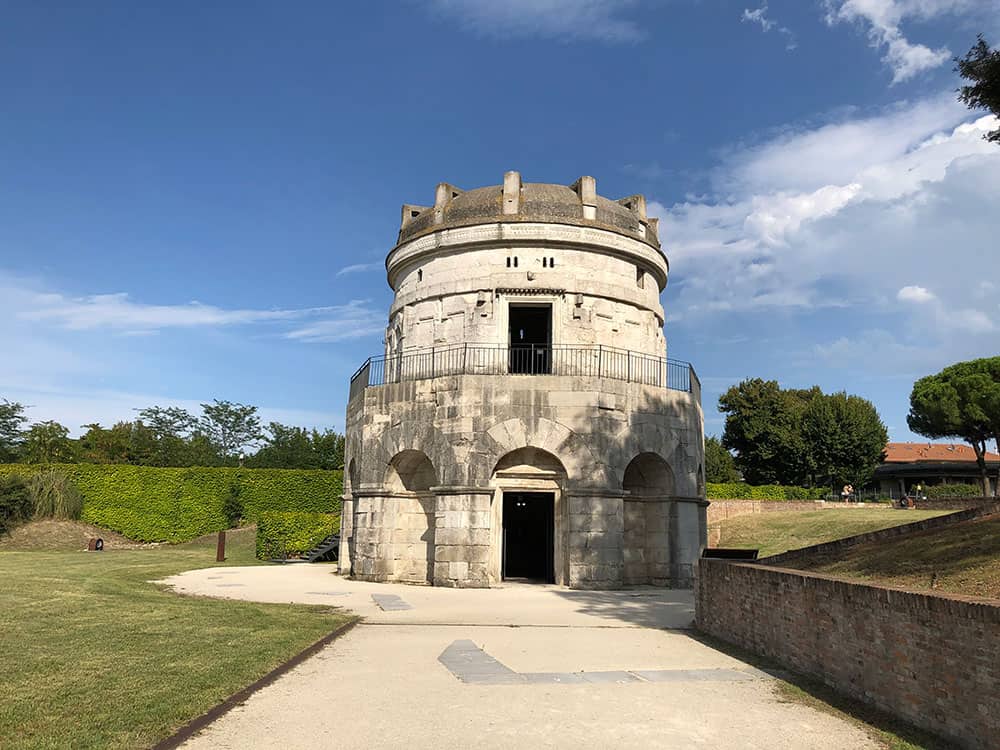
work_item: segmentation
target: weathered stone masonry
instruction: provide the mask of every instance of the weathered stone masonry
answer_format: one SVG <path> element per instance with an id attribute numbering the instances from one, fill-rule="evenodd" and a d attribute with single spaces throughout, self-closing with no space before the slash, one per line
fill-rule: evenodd
<path id="1" fill-rule="evenodd" d="M 688 365 L 666 361 L 659 296 L 667 281 L 667 263 L 641 195 L 613 202 L 597 195 L 593 178 L 582 178 L 572 186 L 522 184 L 518 173 L 508 173 L 502 186 L 467 191 L 440 184 L 433 207 L 404 206 L 399 242 L 387 258 L 388 279 L 396 294 L 386 330 L 386 355 L 366 362 L 352 382 L 347 418 L 347 462 L 342 529 L 341 570 L 359 579 L 455 586 L 489 586 L 499 582 L 520 556 L 556 583 L 583 588 L 610 588 L 627 584 L 690 585 L 706 532 L 703 469 L 703 423 L 698 380 Z M 531 512 L 535 521 L 514 521 L 515 512 Z"/>

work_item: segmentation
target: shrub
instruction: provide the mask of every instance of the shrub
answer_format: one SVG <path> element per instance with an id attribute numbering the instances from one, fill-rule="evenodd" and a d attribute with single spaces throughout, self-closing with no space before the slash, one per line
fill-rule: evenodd
<path id="1" fill-rule="evenodd" d="M 329 535 L 338 531 L 340 527 L 340 514 L 297 512 L 264 512 L 257 518 L 256 555 L 259 559 L 273 559 L 302 554 L 310 549 Z"/>
<path id="2" fill-rule="evenodd" d="M 225 507 L 232 483 L 238 483 L 243 518 L 251 522 L 267 511 L 339 512 L 343 472 L 323 470 L 256 469 L 228 467 L 165 468 L 124 465 L 71 464 L 48 467 L 14 464 L 0 466 L 0 477 L 8 475 L 32 476 L 49 468 L 56 468 L 72 480 L 83 496 L 81 519 L 140 541 L 182 542 L 229 527 Z"/>
<path id="3" fill-rule="evenodd" d="M 55 518 L 73 520 L 80 518 L 83 505 L 83 498 L 79 490 L 66 474 L 61 471 L 49 469 L 34 474 L 28 479 L 27 484 L 33 507 L 33 517 L 38 518 Z"/>
<path id="4" fill-rule="evenodd" d="M 237 480 L 229 483 L 229 489 L 223 504 L 223 513 L 226 518 L 229 528 L 233 528 L 238 526 L 243 515 L 243 507 L 241 499 L 241 486 Z"/>
<path id="5" fill-rule="evenodd" d="M 967 498 L 974 497 L 978 498 L 982 496 L 982 487 L 978 484 L 943 484 L 923 488 L 923 493 L 929 499 Z"/>
<path id="6" fill-rule="evenodd" d="M 794 486 L 774 485 L 763 485 L 755 486 L 744 483 L 706 483 L 706 492 L 708 499 L 722 500 L 727 499 L 742 499 L 772 501 L 797 500 L 822 499 L 827 492 L 826 488 L 806 488 Z"/>
<path id="7" fill-rule="evenodd" d="M 13 475 L 11 476 L 0 476 L 0 535 L 8 533 L 13 526 L 22 521 L 30 518 L 32 511 L 32 505 L 31 496 L 26 482 L 21 476 Z"/>

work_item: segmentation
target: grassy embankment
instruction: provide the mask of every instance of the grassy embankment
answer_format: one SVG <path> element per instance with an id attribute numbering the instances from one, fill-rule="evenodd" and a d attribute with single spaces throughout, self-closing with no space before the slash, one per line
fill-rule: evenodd
<path id="1" fill-rule="evenodd" d="M 721 547 L 758 548 L 762 557 L 893 526 L 910 523 L 945 514 L 952 511 L 895 510 L 890 508 L 853 508 L 833 510 L 771 512 L 737 517 L 721 521 Z"/>
<path id="2" fill-rule="evenodd" d="M 1000 518 L 992 517 L 964 523 L 897 540 L 860 546 L 849 551 L 839 559 L 795 566 L 821 573 L 904 588 L 1000 599 Z"/>
<path id="3" fill-rule="evenodd" d="M 4 674 L 0 684 L 0 746 L 7 748 L 146 748 L 230 695 L 249 684 L 350 618 L 327 607 L 267 604 L 178 596 L 151 582 L 186 570 L 215 566 L 215 536 L 179 545 L 92 553 L 72 551 L 0 551 L 0 650 Z M 255 564 L 253 529 L 229 533 L 227 565 Z"/>

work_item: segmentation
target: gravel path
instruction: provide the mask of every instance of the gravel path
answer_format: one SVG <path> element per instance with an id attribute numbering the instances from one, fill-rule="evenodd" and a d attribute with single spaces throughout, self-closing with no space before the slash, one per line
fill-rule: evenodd
<path id="1" fill-rule="evenodd" d="M 774 696 L 774 679 L 694 639 L 688 630 L 694 613 L 691 592 L 653 589 L 613 592 L 575 592 L 552 586 L 509 586 L 487 590 L 455 590 L 353 582 L 336 576 L 328 566 L 295 566 L 211 569 L 188 572 L 165 581 L 185 593 L 267 601 L 292 601 L 341 605 L 365 616 L 362 624 L 184 744 L 185 748 L 337 747 L 342 748 L 510 748 L 536 746 L 555 748 L 762 748 L 779 749 L 876 748 L 863 732 L 836 718 L 798 704 L 781 702 Z"/>

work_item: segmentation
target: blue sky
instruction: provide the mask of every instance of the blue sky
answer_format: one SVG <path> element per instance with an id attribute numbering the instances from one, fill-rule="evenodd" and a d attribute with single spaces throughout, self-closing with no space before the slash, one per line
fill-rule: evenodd
<path id="1" fill-rule="evenodd" d="M 912 381 L 953 361 L 1000 352 L 1000 293 L 996 239 L 1000 234 L 1000 150 L 980 137 L 996 123 L 957 104 L 951 58 L 970 48 L 978 31 L 1000 41 L 1000 3 L 993 0 L 775 0 L 763 5 L 720 0 L 435 0 L 362 3 L 7 3 L 3 12 L 0 78 L 0 396 L 28 404 L 32 420 L 57 419 L 78 433 L 82 424 L 132 418 L 136 408 L 224 398 L 259 405 L 265 419 L 342 429 L 348 378 L 365 357 L 379 352 L 389 301 L 382 261 L 395 240 L 401 203 L 430 203 L 438 181 L 467 188 L 500 183 L 504 170 L 519 169 L 527 181 L 569 182 L 593 174 L 603 195 L 646 194 L 672 265 L 664 302 L 669 355 L 692 361 L 703 381 L 707 433 L 722 431 L 715 400 L 728 386 L 749 375 L 861 394 L 876 403 L 894 439 L 908 439 L 905 416 Z"/>

